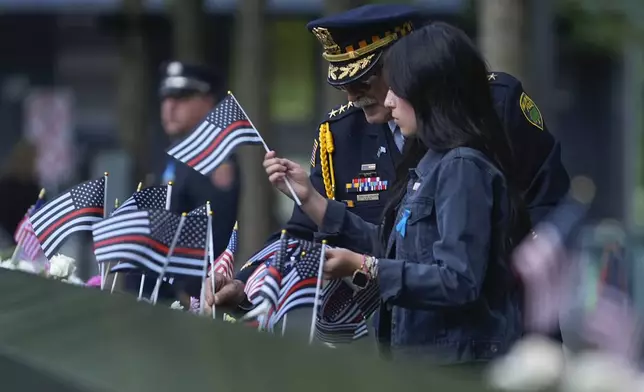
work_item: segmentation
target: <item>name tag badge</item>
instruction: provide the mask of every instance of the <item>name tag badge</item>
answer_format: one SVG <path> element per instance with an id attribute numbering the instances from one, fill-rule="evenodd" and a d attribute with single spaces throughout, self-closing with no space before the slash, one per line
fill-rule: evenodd
<path id="1" fill-rule="evenodd" d="M 357 200 L 358 202 L 369 201 L 378 201 L 379 199 L 379 194 L 377 193 L 373 193 L 369 194 L 358 194 L 357 196 Z"/>
<path id="2" fill-rule="evenodd" d="M 418 190 L 420 186 L 420 182 L 417 182 L 413 184 L 412 190 L 414 191 Z"/>
<path id="3" fill-rule="evenodd" d="M 376 169 L 376 164 L 374 163 L 370 164 L 361 164 L 361 171 L 375 171 Z"/>

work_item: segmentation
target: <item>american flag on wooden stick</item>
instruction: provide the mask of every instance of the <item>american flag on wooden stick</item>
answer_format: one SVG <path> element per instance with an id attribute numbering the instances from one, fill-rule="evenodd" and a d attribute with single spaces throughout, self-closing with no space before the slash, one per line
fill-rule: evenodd
<path id="1" fill-rule="evenodd" d="M 185 139 L 167 152 L 171 156 L 186 164 L 204 175 L 208 175 L 226 159 L 237 146 L 251 144 L 262 144 L 263 140 L 257 131 L 252 125 L 233 96 L 229 94 L 226 98 L 219 103 L 206 117 L 198 127 Z"/>
<path id="2" fill-rule="evenodd" d="M 215 260 L 214 265 L 214 269 L 216 273 L 219 273 L 231 279 L 234 275 L 234 256 L 237 251 L 238 245 L 238 226 L 236 222 L 230 238 L 227 247 L 223 253 Z"/>
<path id="3" fill-rule="evenodd" d="M 46 257 L 49 258 L 54 255 L 67 237 L 75 232 L 92 230 L 92 224 L 103 219 L 106 176 L 99 179 L 87 181 L 76 186 L 46 204 L 29 219 Z"/>
<path id="4" fill-rule="evenodd" d="M 36 258 L 41 251 L 40 243 L 29 220 L 31 215 L 44 205 L 44 188 L 35 205 L 29 208 L 22 220 L 20 221 L 14 234 L 14 239 L 18 247 L 19 246 L 23 256 L 32 261 Z"/>

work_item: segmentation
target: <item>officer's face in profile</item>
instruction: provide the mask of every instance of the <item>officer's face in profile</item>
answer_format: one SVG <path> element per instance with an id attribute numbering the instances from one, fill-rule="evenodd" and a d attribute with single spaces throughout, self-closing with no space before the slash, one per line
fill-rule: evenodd
<path id="1" fill-rule="evenodd" d="M 407 138 L 414 136 L 417 131 L 417 124 L 415 111 L 409 102 L 397 96 L 392 90 L 388 90 L 385 101 L 385 106 L 391 110 L 391 114 L 393 119 L 399 127 L 404 137 Z"/>
<path id="2" fill-rule="evenodd" d="M 197 94 L 176 94 L 163 97 L 161 104 L 161 118 L 163 127 L 167 135 L 171 137 L 179 137 L 193 130 L 198 124 L 212 109 L 214 102 L 213 98 L 209 95 Z"/>
<path id="3" fill-rule="evenodd" d="M 385 123 L 391 119 L 391 113 L 389 109 L 385 107 L 384 102 L 387 95 L 388 88 L 381 72 L 377 72 L 367 77 L 347 85 L 340 88 L 347 93 L 348 100 L 353 102 L 354 106 L 361 108 L 366 116 L 366 120 L 370 123 Z"/>

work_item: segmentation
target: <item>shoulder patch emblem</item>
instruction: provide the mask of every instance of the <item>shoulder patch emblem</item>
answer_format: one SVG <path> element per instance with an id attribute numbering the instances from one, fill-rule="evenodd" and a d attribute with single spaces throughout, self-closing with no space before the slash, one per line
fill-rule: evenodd
<path id="1" fill-rule="evenodd" d="M 544 130 L 544 123 L 541 112 L 537 106 L 531 98 L 524 92 L 520 95 L 520 102 L 519 102 L 521 110 L 526 119 L 533 125 L 541 130 Z"/>
<path id="2" fill-rule="evenodd" d="M 314 139 L 313 147 L 312 151 L 311 158 L 310 162 L 312 167 L 315 167 L 316 157 L 316 155 L 319 144 L 317 139 Z"/>

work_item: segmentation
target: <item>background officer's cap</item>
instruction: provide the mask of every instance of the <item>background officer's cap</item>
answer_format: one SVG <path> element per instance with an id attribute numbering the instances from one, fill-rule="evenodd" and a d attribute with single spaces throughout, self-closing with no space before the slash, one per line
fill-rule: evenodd
<path id="1" fill-rule="evenodd" d="M 368 74 L 381 57 L 384 49 L 390 46 L 398 40 L 420 26 L 426 20 L 419 9 L 405 5 L 367 5 L 338 14 L 315 20 L 307 24 L 307 29 L 313 33 L 323 46 L 323 57 L 329 62 L 328 83 L 334 86 L 344 85 L 355 81 Z"/>
<path id="2" fill-rule="evenodd" d="M 173 96 L 184 96 L 194 94 L 209 94 L 217 96 L 222 88 L 222 82 L 218 74 L 210 68 L 204 65 L 190 64 L 177 61 L 166 62 L 161 67 L 162 76 L 159 89 L 159 93 L 162 98 Z"/>

